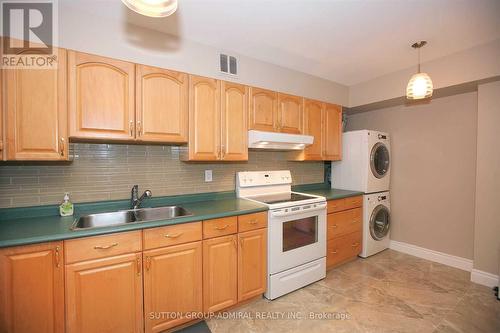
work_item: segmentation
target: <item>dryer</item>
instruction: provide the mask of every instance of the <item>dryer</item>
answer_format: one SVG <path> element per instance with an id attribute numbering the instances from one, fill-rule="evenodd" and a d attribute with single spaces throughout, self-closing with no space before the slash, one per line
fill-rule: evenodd
<path id="1" fill-rule="evenodd" d="M 371 193 L 385 191 L 389 191 L 390 181 L 390 141 L 389 134 L 381 132 L 368 130 L 361 130 L 357 131 L 343 132 L 342 141 L 343 156 L 341 161 L 332 162 L 331 175 L 331 182 L 332 188 L 352 190 L 367 193 Z"/>
<path id="2" fill-rule="evenodd" d="M 363 238 L 361 257 L 365 258 L 387 249 L 389 246 L 390 239 L 389 239 L 391 223 L 390 212 L 390 196 L 389 192 L 378 192 L 380 193 L 366 194 L 363 197 Z"/>

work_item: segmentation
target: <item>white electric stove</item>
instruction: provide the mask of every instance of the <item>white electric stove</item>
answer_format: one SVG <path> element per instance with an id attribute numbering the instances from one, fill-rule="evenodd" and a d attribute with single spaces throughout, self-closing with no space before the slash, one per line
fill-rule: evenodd
<path id="1" fill-rule="evenodd" d="M 292 176 L 289 170 L 282 171 L 250 172 L 241 172 L 237 173 L 236 189 L 238 197 L 269 205 L 268 220 L 268 272 L 266 298 L 274 299 L 295 290 L 326 277 L 326 201 L 324 197 L 300 193 L 291 191 Z"/>

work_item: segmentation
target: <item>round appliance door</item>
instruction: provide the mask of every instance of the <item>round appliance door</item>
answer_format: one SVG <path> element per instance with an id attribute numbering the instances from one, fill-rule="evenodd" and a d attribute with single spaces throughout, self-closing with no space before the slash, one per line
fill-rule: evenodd
<path id="1" fill-rule="evenodd" d="M 376 206 L 371 215 L 370 220 L 369 226 L 371 235 L 373 239 L 379 241 L 388 235 L 390 228 L 390 213 L 387 207 L 381 204 Z"/>
<path id="2" fill-rule="evenodd" d="M 390 158 L 389 151 L 384 143 L 378 142 L 373 147 L 371 151 L 370 158 L 370 167 L 373 174 L 376 178 L 380 178 L 384 177 L 389 170 L 390 164 Z"/>

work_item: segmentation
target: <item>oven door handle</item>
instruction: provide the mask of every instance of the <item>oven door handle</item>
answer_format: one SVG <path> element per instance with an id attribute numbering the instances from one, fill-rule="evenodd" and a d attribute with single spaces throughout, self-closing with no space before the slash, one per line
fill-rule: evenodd
<path id="1" fill-rule="evenodd" d="M 327 209 L 326 208 L 326 203 L 317 203 L 315 204 L 311 204 L 309 208 L 304 209 L 292 210 L 292 208 L 284 208 L 271 211 L 271 216 L 276 217 L 291 216 L 306 213 L 319 211 Z"/>

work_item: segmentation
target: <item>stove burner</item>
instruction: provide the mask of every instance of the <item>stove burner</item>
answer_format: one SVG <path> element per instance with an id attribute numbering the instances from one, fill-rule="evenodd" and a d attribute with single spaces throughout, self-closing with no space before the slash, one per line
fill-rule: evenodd
<path id="1" fill-rule="evenodd" d="M 261 195 L 249 197 L 251 199 L 268 204 L 273 204 L 291 202 L 301 201 L 309 199 L 315 199 L 316 197 L 301 194 L 293 192 L 287 192 L 285 193 L 280 193 L 264 195 Z"/>

